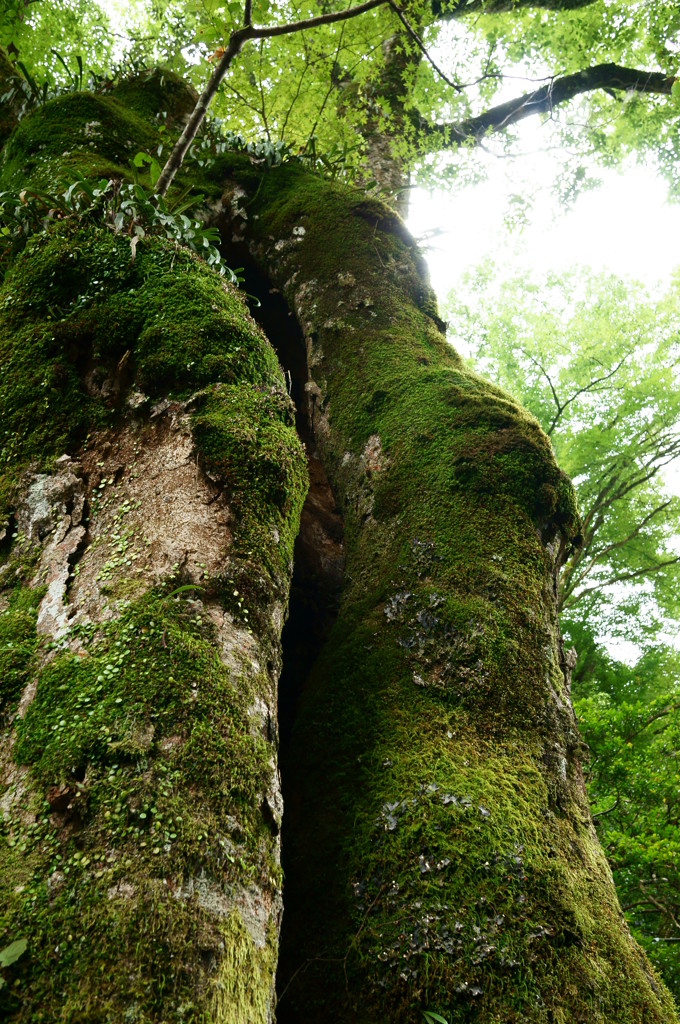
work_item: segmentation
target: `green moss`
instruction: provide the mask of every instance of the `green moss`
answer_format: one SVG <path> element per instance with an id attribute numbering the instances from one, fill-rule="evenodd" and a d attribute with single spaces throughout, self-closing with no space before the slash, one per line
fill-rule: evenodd
<path id="1" fill-rule="evenodd" d="M 35 696 L 15 728 L 11 772 L 20 787 L 0 825 L 0 935 L 27 936 L 29 950 L 8 972 L 0 997 L 0 1015 L 25 1024 L 117 1022 L 208 1024 L 219 1014 L 230 1022 L 244 1012 L 259 1020 L 271 995 L 276 936 L 257 947 L 239 922 L 238 895 L 257 888 L 265 904 L 275 906 L 282 885 L 277 842 L 261 805 L 271 783 L 271 749 L 251 719 L 251 708 L 271 699 L 271 675 L 230 672 L 219 660 L 216 632 L 207 616 L 160 591 L 144 594 L 116 582 L 118 617 L 101 626 L 74 629 L 39 669 L 33 654 L 36 595 L 15 597 L 0 624 L 0 655 L 8 664 L 6 693 L 11 707 L 33 671 L 38 674 Z M 232 610 L 244 627 L 263 619 L 259 655 L 275 659 L 280 620 L 254 598 L 286 601 L 293 541 L 306 485 L 303 451 L 295 436 L 291 408 L 276 355 L 249 315 L 243 297 L 192 255 L 165 240 L 143 239 L 133 254 L 128 239 L 94 228 L 61 224 L 31 241 L 6 278 L 0 294 L 0 354 L 5 372 L 0 386 L 0 519 L 9 518 L 25 471 L 51 468 L 63 450 L 75 454 L 95 431 L 131 420 L 126 400 L 132 388 L 152 398 L 190 399 L 197 452 L 212 475 L 221 477 L 234 527 L 234 546 L 221 578 L 206 581 L 204 595 Z M 62 170 L 98 173 L 101 166 L 123 170 L 128 154 L 147 147 L 157 133 L 113 99 L 77 96 L 50 104 L 25 121 L 13 137 L 2 182 L 52 186 Z M 80 141 L 70 160 L 62 157 L 66 130 Z M 234 978 L 229 971 L 247 956 L 253 969 Z M 19 566 L 21 552 L 14 543 L 9 552 L 8 572 Z M 91 137 L 83 126 L 99 120 Z"/>
<path id="2" fill-rule="evenodd" d="M 94 228 L 87 230 L 68 230 L 34 238 L 8 275 L 0 294 L 0 357 L 6 372 L 0 392 L 0 469 L 5 473 L 0 489 L 0 515 L 10 507 L 12 488 L 24 468 L 32 463 L 49 468 L 51 458 L 77 446 L 90 431 L 112 422 L 132 381 L 153 397 L 172 391 L 183 396 L 214 381 L 243 381 L 265 387 L 282 387 L 282 378 L 274 352 L 248 315 L 244 299 L 191 254 L 157 238 L 141 241 L 133 262 L 128 240 Z"/>
<path id="3" fill-rule="evenodd" d="M 269 572 L 274 579 L 287 575 L 292 565 L 293 544 L 299 527 L 299 518 L 308 482 L 305 454 L 294 432 L 294 407 L 284 388 L 241 385 L 217 385 L 200 396 L 192 422 L 193 435 L 206 468 L 221 479 L 233 496 L 233 506 L 238 525 L 234 540 L 236 552 L 251 559 L 253 566 Z"/>
<path id="4" fill-rule="evenodd" d="M 248 709 L 258 693 L 259 679 L 233 678 L 218 658 L 211 623 L 179 599 L 145 594 L 111 625 L 79 631 L 80 651 L 58 655 L 41 672 L 35 697 L 18 729 L 13 754 L 17 764 L 29 766 L 35 792 L 44 794 L 45 804 L 34 803 L 35 825 L 26 832 L 19 816 L 5 818 L 0 843 L 1 932 L 29 936 L 30 957 L 14 971 L 21 984 L 7 996 L 6 1008 L 16 1021 L 122 1020 L 133 1009 L 140 1021 L 206 1021 L 213 963 L 221 961 L 225 934 L 219 918 L 201 903 L 201 886 L 212 887 L 225 903 L 232 885 L 279 885 L 261 854 L 272 840 L 259 809 L 270 775 L 268 746 L 249 729 Z M 266 999 L 271 979 L 262 978 L 253 999 Z M 203 967 L 196 964 L 195 949 L 203 950 Z"/>
<path id="5" fill-rule="evenodd" d="M 17 189 L 31 187 L 50 192 L 58 190 L 61 183 L 68 184 L 77 177 L 99 177 L 114 174 L 125 176 L 129 173 L 129 159 L 138 151 L 155 151 L 160 139 L 157 130 L 144 119 L 111 98 L 78 92 L 53 100 L 22 120 L 3 150 L 0 174 L 0 189 Z"/>
<path id="6" fill-rule="evenodd" d="M 580 526 L 574 495 L 536 421 L 496 387 L 467 371 L 440 334 L 419 259 L 397 220 L 356 195 L 286 166 L 253 185 L 251 171 L 233 158 L 230 173 L 245 190 L 252 247 L 305 326 L 315 397 L 316 441 L 345 518 L 346 582 L 338 621 L 306 687 L 286 769 L 296 800 L 286 824 L 288 931 L 281 967 L 288 1016 L 306 1021 L 417 1021 L 428 1006 L 455 1022 L 599 1021 L 676 1021 L 670 998 L 624 928 L 605 860 L 589 822 L 580 764 L 583 749 L 569 708 L 554 606 L 554 556 L 577 542 Z"/>
<path id="7" fill-rule="evenodd" d="M 29 680 L 37 647 L 36 624 L 38 607 L 44 591 L 40 589 L 35 590 L 19 586 L 10 594 L 8 605 L 0 614 L 0 721 L 12 710 L 23 689 Z"/>
<path id="8" fill-rule="evenodd" d="M 167 68 L 154 68 L 125 79 L 114 87 L 111 94 L 116 101 L 139 116 L 155 123 L 171 125 L 188 117 L 195 105 L 198 95 L 184 80 Z"/>
<path id="9" fill-rule="evenodd" d="M 244 927 L 238 915 L 234 913 L 228 920 L 224 928 L 225 955 L 223 965 L 214 984 L 214 992 L 210 1019 L 216 1024 L 268 1024 L 270 1003 L 268 988 L 276 966 L 276 937 L 270 934 L 264 947 L 258 948 Z"/>

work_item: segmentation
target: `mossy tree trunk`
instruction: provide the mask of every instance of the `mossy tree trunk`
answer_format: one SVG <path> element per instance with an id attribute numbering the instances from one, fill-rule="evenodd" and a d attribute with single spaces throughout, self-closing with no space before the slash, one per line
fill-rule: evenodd
<path id="1" fill-rule="evenodd" d="M 556 575 L 580 530 L 572 487 L 556 465 L 548 440 L 534 420 L 503 392 L 471 373 L 445 341 L 420 255 L 400 220 L 379 204 L 289 166 L 259 177 L 243 162 L 225 160 L 223 205 L 231 232 L 246 234 L 252 256 L 295 313 L 306 345 L 308 411 L 315 443 L 344 518 L 346 567 L 340 615 L 304 689 L 286 768 L 289 799 L 284 836 L 286 884 L 279 1021 L 416 1022 L 428 1006 L 453 1022 L 676 1021 L 672 1001 L 629 934 L 590 818 L 580 765 L 585 752 L 570 705 L 570 679 L 556 616 Z"/>
<path id="2" fill-rule="evenodd" d="M 275 707 L 280 637 L 306 474 L 284 381 L 273 351 L 236 293 L 192 257 L 157 240 L 140 243 L 133 261 L 128 241 L 91 227 L 61 228 L 32 242 L 9 273 L 0 297 L 3 541 L 0 589 L 3 727 L 0 864 L 3 940 L 28 939 L 28 951 L 4 972 L 3 1010 L 10 1021 L 264 1022 L 271 1019 L 281 889 Z M 299 321 L 306 349 L 308 411 L 316 447 L 344 518 L 346 568 L 339 617 L 305 688 L 290 750 L 287 913 L 279 1020 L 407 1023 L 429 1007 L 455 1022 L 675 1022 L 672 1002 L 625 928 L 608 868 L 590 822 L 555 608 L 555 572 L 579 530 L 573 494 L 537 424 L 507 396 L 469 372 L 444 340 L 421 261 L 401 222 L 383 206 L 289 165 L 265 174 L 242 157 L 225 157 L 211 172 L 225 238 L 245 239 L 253 259 Z M 52 182 L 58 173 L 124 174 L 128 156 L 154 142 L 146 81 L 124 97 L 66 96 L 23 121 L 5 148 L 1 187 Z"/>
<path id="3" fill-rule="evenodd" d="M 26 1022 L 271 1022 L 281 909 L 280 827 L 282 808 L 276 754 L 276 686 L 293 551 L 306 484 L 305 453 L 295 433 L 293 409 L 274 350 L 250 317 L 244 298 L 190 253 L 159 239 L 145 239 L 133 255 L 129 239 L 94 226 L 62 224 L 33 239 L 8 272 L 0 297 L 1 544 L 0 579 L 0 948 L 26 941 L 26 951 L 2 973 L 1 1019 Z M 23 121 L 5 149 L 5 183 L 54 182 L 63 159 L 86 173 L 121 164 L 156 131 L 129 108 L 134 98 L 143 110 L 153 76 L 127 92 L 128 105 L 80 94 L 52 104 Z"/>

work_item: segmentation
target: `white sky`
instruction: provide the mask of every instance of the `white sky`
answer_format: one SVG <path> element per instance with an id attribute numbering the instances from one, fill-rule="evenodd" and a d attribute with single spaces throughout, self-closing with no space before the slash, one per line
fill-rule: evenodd
<path id="1" fill-rule="evenodd" d="M 508 274 L 521 269 L 535 274 L 579 264 L 639 279 L 649 286 L 667 283 L 674 267 L 680 264 L 680 204 L 667 204 L 667 184 L 650 168 L 632 165 L 618 171 L 593 169 L 594 176 L 602 177 L 603 186 L 580 195 L 570 210 L 561 210 L 549 187 L 559 168 L 559 154 L 533 151 L 522 158 L 511 160 L 481 155 L 490 172 L 488 181 L 456 191 L 439 190 L 431 194 L 417 188 L 412 194 L 408 225 L 416 237 L 437 228 L 442 230 L 427 254 L 433 285 L 442 301 L 464 272 L 488 256 L 507 267 Z M 535 199 L 529 225 L 512 236 L 506 229 L 504 221 L 510 195 L 526 191 Z"/>

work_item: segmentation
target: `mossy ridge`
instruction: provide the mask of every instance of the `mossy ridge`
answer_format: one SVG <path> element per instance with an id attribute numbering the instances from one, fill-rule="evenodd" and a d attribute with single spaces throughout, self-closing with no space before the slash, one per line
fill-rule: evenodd
<path id="1" fill-rule="evenodd" d="M 170 69 L 162 67 L 154 67 L 124 79 L 113 87 L 110 95 L 127 110 L 133 112 L 151 123 L 172 126 L 188 117 L 195 105 L 197 98 L 197 93 L 187 82 Z"/>
<path id="2" fill-rule="evenodd" d="M 270 674 L 237 677 L 220 664 L 211 623 L 174 600 L 155 592 L 118 606 L 119 617 L 107 625 L 71 635 L 72 652 L 57 654 L 43 669 L 13 750 L 30 785 L 3 823 L 0 844 L 3 934 L 26 934 L 30 950 L 12 969 L 3 1007 L 17 1021 L 164 1021 L 214 1021 L 214 967 L 222 960 L 227 938 L 244 948 L 232 897 L 252 884 L 276 907 L 281 881 L 276 839 L 260 806 L 271 779 L 271 747 L 247 712 L 262 694 L 272 695 Z M 243 615 L 240 601 L 225 587 L 236 573 L 254 577 L 261 596 L 275 605 L 261 639 L 260 664 L 277 663 L 280 614 L 289 583 L 290 553 L 306 485 L 303 451 L 292 427 L 291 406 L 273 349 L 247 314 L 244 298 L 186 251 L 160 239 L 140 240 L 133 260 L 129 240 L 92 227 L 57 225 L 45 236 L 34 238 L 8 274 L 0 297 L 2 361 L 14 360 L 0 391 L 3 428 L 3 511 L 7 517 L 26 469 L 52 469 L 54 457 L 120 422 L 131 387 L 143 388 L 148 397 L 195 398 L 197 450 L 216 477 L 224 466 L 212 433 L 228 435 L 233 423 L 251 434 L 253 485 L 262 482 L 271 504 L 259 510 L 268 535 L 242 529 L 247 542 L 235 550 L 222 580 L 206 580 L 206 598 Z M 54 160 L 36 164 L 28 184 L 39 184 L 41 172 L 70 170 L 57 134 L 73 131 L 72 118 L 87 124 L 93 115 L 93 98 L 68 97 L 25 120 L 15 152 L 33 160 L 52 119 Z M 250 990 L 241 978 L 244 1002 L 259 1007 L 270 994 L 274 957 L 271 932 Z M 108 98 L 106 102 L 136 150 L 145 146 L 132 115 Z M 98 174 L 101 140 L 95 135 L 89 171 Z M 88 152 L 78 152 L 79 172 L 88 173 Z M 40 118 L 40 131 L 30 133 L 33 116 Z M 249 479 L 230 483 L 249 489 Z"/>
<path id="3" fill-rule="evenodd" d="M 307 466 L 304 451 L 295 438 L 293 405 L 287 393 L 277 385 L 219 384 L 196 397 L 191 430 L 206 469 L 221 480 L 233 496 L 233 510 L 239 523 L 234 538 L 235 552 L 253 562 L 247 587 L 252 591 L 258 573 L 264 568 L 272 578 L 289 578 L 292 571 L 293 546 L 299 527 L 299 519 L 308 484 Z M 259 594 L 254 607 L 263 603 Z"/>
<path id="4" fill-rule="evenodd" d="M 225 948 L 224 966 L 216 982 L 210 1016 L 211 1024 L 268 1024 L 270 1002 L 267 998 L 266 984 L 274 975 L 277 956 L 277 937 L 270 932 L 262 949 L 257 947 L 237 915 L 232 915 L 227 921 L 223 931 Z"/>
<path id="5" fill-rule="evenodd" d="M 155 151 L 160 141 L 158 131 L 145 119 L 107 96 L 98 96 L 85 92 L 76 92 L 56 99 L 40 107 L 22 120 L 5 146 L 1 157 L 0 188 L 6 189 L 30 187 L 51 192 L 59 182 L 67 183 L 77 177 L 97 177 L 113 173 L 125 176 L 129 173 L 129 160 L 138 150 Z"/>
<path id="6" fill-rule="evenodd" d="M 7 605 L 0 613 L 0 723 L 4 722 L 13 711 L 24 687 L 28 683 L 38 645 L 36 630 L 37 612 L 44 590 L 16 585 L 9 594 Z"/>
<path id="7" fill-rule="evenodd" d="M 289 940 L 282 981 L 304 964 L 287 993 L 289 1019 L 359 1021 L 418 1021 L 420 1008 L 433 1007 L 455 1022 L 677 1021 L 670 997 L 623 926 L 609 871 L 589 821 L 579 762 L 582 750 L 568 701 L 554 602 L 554 562 L 578 539 L 579 522 L 574 495 L 536 421 L 500 390 L 469 372 L 443 339 L 419 260 L 397 219 L 353 193 L 287 165 L 259 178 L 237 158 L 226 158 L 230 178 L 244 188 L 252 252 L 299 316 L 308 348 L 316 439 L 345 517 L 347 579 L 340 616 L 309 682 L 295 732 L 292 790 L 300 793 L 288 826 L 290 895 L 312 910 Z M 523 878 L 516 879 L 513 858 L 519 856 Z"/>
<path id="8" fill-rule="evenodd" d="M 196 95 L 192 87 L 169 69 L 154 68 L 125 79 L 114 87 L 107 95 L 82 91 L 67 94 L 38 107 L 18 124 L 10 103 L 0 116 L 0 191 L 30 188 L 52 194 L 79 178 L 99 179 L 105 176 L 131 181 L 133 174 L 129 161 L 139 151 L 157 156 L 160 145 L 168 152 L 195 103 Z M 17 78 L 11 64 L 0 50 L 0 90 Z M 182 172 L 177 183 L 183 187 L 188 177 Z M 141 169 L 135 173 L 144 179 L 149 170 Z"/>

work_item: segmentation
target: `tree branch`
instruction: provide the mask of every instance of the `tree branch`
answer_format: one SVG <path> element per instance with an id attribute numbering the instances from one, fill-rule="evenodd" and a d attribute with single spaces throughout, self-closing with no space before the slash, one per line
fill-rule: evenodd
<path id="1" fill-rule="evenodd" d="M 631 742 L 644 731 L 653 723 L 675 711 L 680 710 L 680 704 L 671 704 L 665 706 L 655 713 L 649 716 L 640 727 L 631 733 L 627 733 L 624 738 L 624 742 Z"/>
<path id="2" fill-rule="evenodd" d="M 238 56 L 245 42 L 251 39 L 262 39 L 295 33 L 320 26 L 349 20 L 385 4 L 388 0 L 371 0 L 347 9 L 281 25 L 266 27 L 253 26 L 250 22 L 251 14 L 250 1 L 246 0 L 243 26 L 231 32 L 227 45 L 223 52 L 180 137 L 170 154 L 156 185 L 156 193 L 162 197 L 166 194 L 190 147 L 206 115 L 209 106 L 234 59 Z"/>
<path id="3" fill-rule="evenodd" d="M 628 535 L 617 541 L 611 543 L 593 553 L 588 563 L 580 568 L 573 585 L 580 586 L 588 574 L 610 553 L 626 545 L 637 536 L 652 519 L 667 509 L 672 503 L 673 499 L 668 499 L 645 516 Z"/>
<path id="4" fill-rule="evenodd" d="M 445 83 L 458 92 L 463 92 L 463 87 L 449 79 L 432 58 L 419 35 L 415 31 L 410 24 L 403 13 L 393 0 L 388 0 L 389 6 L 393 10 L 428 62 Z"/>
<path id="5" fill-rule="evenodd" d="M 324 25 L 348 20 L 386 4 L 388 0 L 366 0 L 366 2 L 339 12 L 330 13 L 282 25 L 252 29 L 251 38 L 270 38 L 302 31 Z"/>
<path id="6" fill-rule="evenodd" d="M 455 19 L 473 13 L 493 14 L 509 12 L 513 13 L 520 9 L 528 8 L 559 11 L 580 9 L 592 5 L 596 0 L 432 0 L 432 11 L 435 17 L 445 20 Z"/>
<path id="7" fill-rule="evenodd" d="M 610 379 L 618 371 L 627 358 L 628 352 L 611 371 L 598 378 L 596 378 L 574 392 L 558 410 L 547 431 L 548 436 L 550 437 L 560 417 L 564 410 L 582 394 L 593 391 L 597 385 Z M 557 400 L 554 390 L 553 394 Z"/>
<path id="8" fill-rule="evenodd" d="M 534 114 L 551 113 L 554 108 L 584 93 L 599 90 L 629 91 L 650 94 L 670 95 L 675 78 L 659 72 L 649 72 L 624 67 L 611 63 L 605 63 L 559 78 L 552 78 L 538 89 L 492 108 L 482 114 L 462 121 L 439 125 L 427 122 L 418 115 L 414 118 L 415 125 L 429 138 L 437 139 L 440 146 L 457 146 L 463 143 L 480 144 L 487 135 L 504 129 Z"/>
<path id="9" fill-rule="evenodd" d="M 565 600 L 561 609 L 571 606 L 584 597 L 592 593 L 601 591 L 605 588 L 615 584 L 650 575 L 672 565 L 677 565 L 680 561 L 680 555 L 652 566 L 634 571 L 613 576 L 599 583 L 579 592 L 575 597 L 573 601 Z"/>

